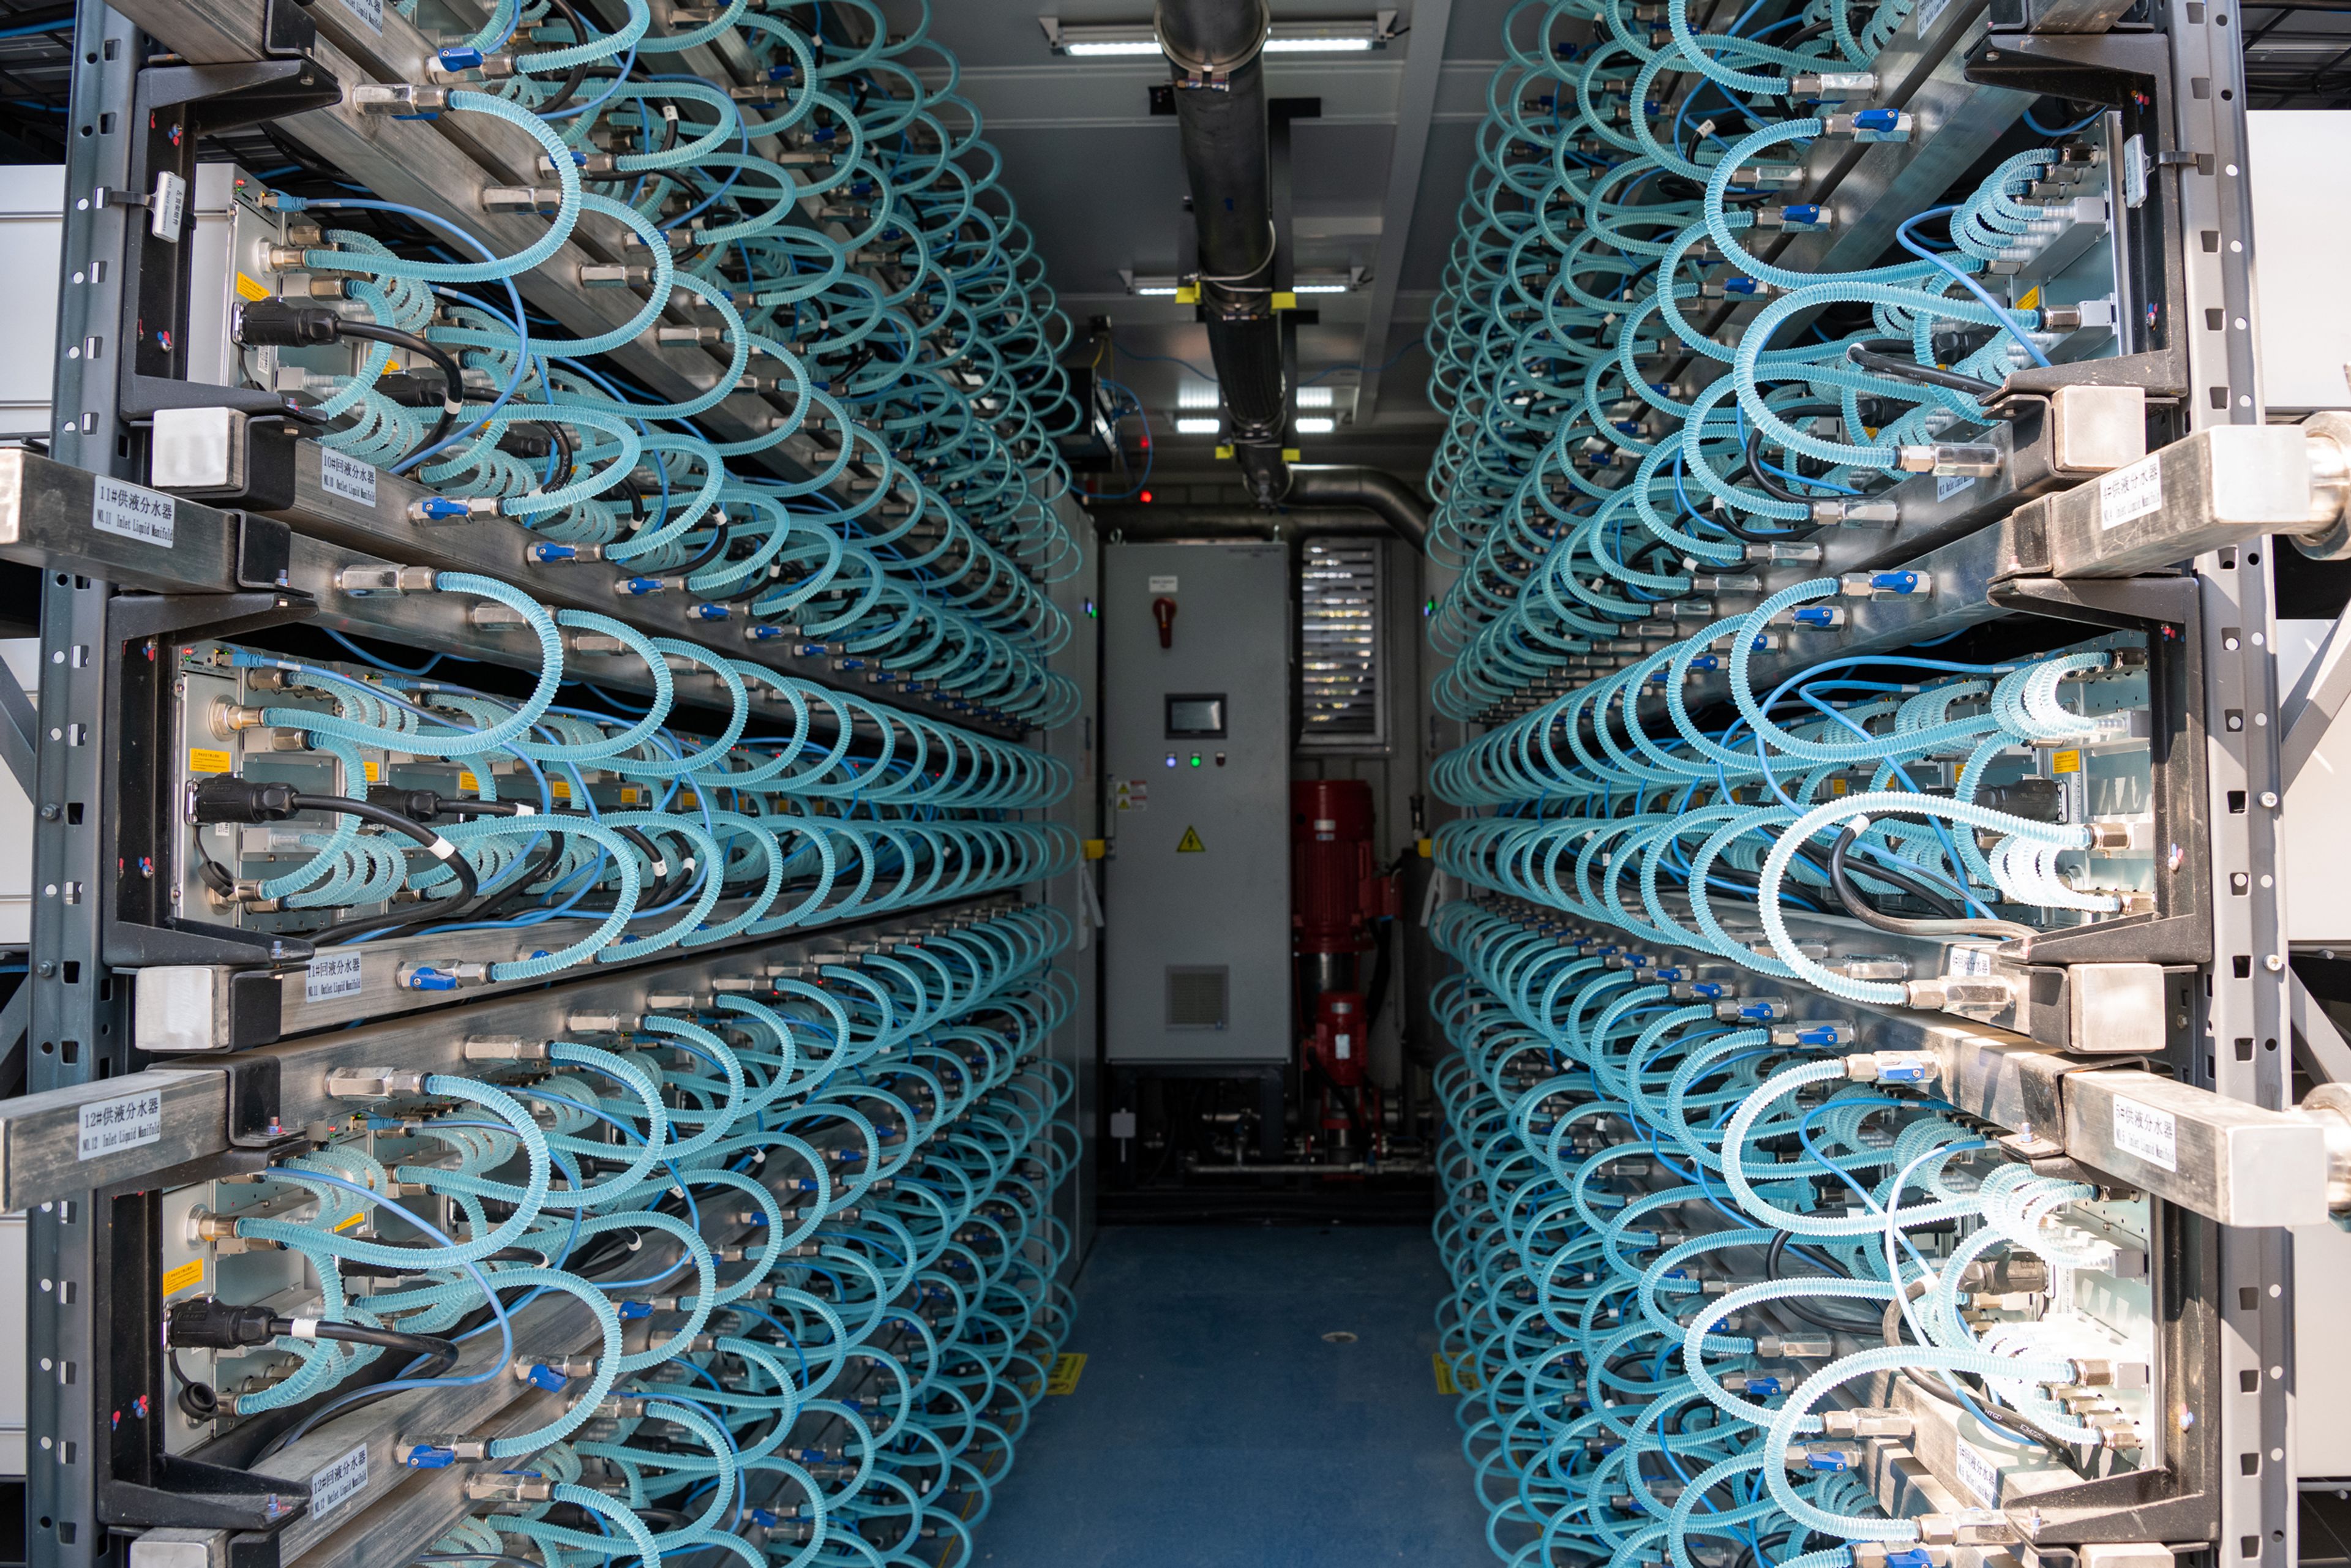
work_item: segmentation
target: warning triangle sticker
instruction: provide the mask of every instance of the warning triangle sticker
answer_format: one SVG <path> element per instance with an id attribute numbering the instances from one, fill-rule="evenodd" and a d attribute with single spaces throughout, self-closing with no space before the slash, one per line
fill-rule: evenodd
<path id="1" fill-rule="evenodd" d="M 1196 832 L 1196 829 L 1187 826 L 1178 847 L 1178 853 L 1196 853 L 1205 852 L 1205 845 Z"/>

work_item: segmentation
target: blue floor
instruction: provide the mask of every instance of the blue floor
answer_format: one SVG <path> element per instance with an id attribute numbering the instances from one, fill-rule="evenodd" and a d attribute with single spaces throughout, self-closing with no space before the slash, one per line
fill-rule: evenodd
<path id="1" fill-rule="evenodd" d="M 1435 1385 L 1433 1313 L 1446 1283 L 1433 1242 L 1422 1228 L 1133 1227 L 1103 1229 L 1078 1285 L 1079 1318 L 1068 1349 L 1089 1356 L 1075 1395 L 1043 1398 L 989 1515 L 975 1530 L 977 1561 L 1014 1568 L 1352 1568 L 1369 1563 L 1411 1562 L 1426 1568 L 1472 1568 L 1492 1562 L 1454 1418 L 1455 1401 Z M 1326 1343 L 1331 1332 L 1353 1333 L 1353 1343 Z"/>

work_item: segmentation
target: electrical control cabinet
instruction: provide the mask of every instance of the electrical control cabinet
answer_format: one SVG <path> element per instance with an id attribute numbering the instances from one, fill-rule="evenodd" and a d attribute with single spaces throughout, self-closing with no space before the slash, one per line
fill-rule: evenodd
<path id="1" fill-rule="evenodd" d="M 1134 545 L 1109 550 L 1104 568 L 1105 768 L 1114 851 L 1106 875 L 1107 1056 L 1113 1062 L 1280 1062 L 1291 1055 L 1288 791 L 1291 721 L 1289 553 L 1281 545 Z"/>

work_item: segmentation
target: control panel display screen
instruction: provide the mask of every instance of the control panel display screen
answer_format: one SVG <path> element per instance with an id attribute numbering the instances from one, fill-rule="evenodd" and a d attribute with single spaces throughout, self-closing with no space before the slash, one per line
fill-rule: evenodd
<path id="1" fill-rule="evenodd" d="M 1165 697 L 1165 734 L 1168 738 L 1222 737 L 1227 734 L 1227 699 L 1225 694 L 1194 694 L 1190 695 L 1170 695 Z"/>

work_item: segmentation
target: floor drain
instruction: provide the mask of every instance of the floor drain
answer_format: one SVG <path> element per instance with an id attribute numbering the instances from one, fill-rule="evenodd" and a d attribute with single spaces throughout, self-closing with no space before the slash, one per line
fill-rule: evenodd
<path id="1" fill-rule="evenodd" d="M 1338 1344 L 1357 1343 L 1358 1337 L 1355 1333 L 1346 1331 L 1333 1331 L 1321 1335 L 1324 1342 Z"/>

